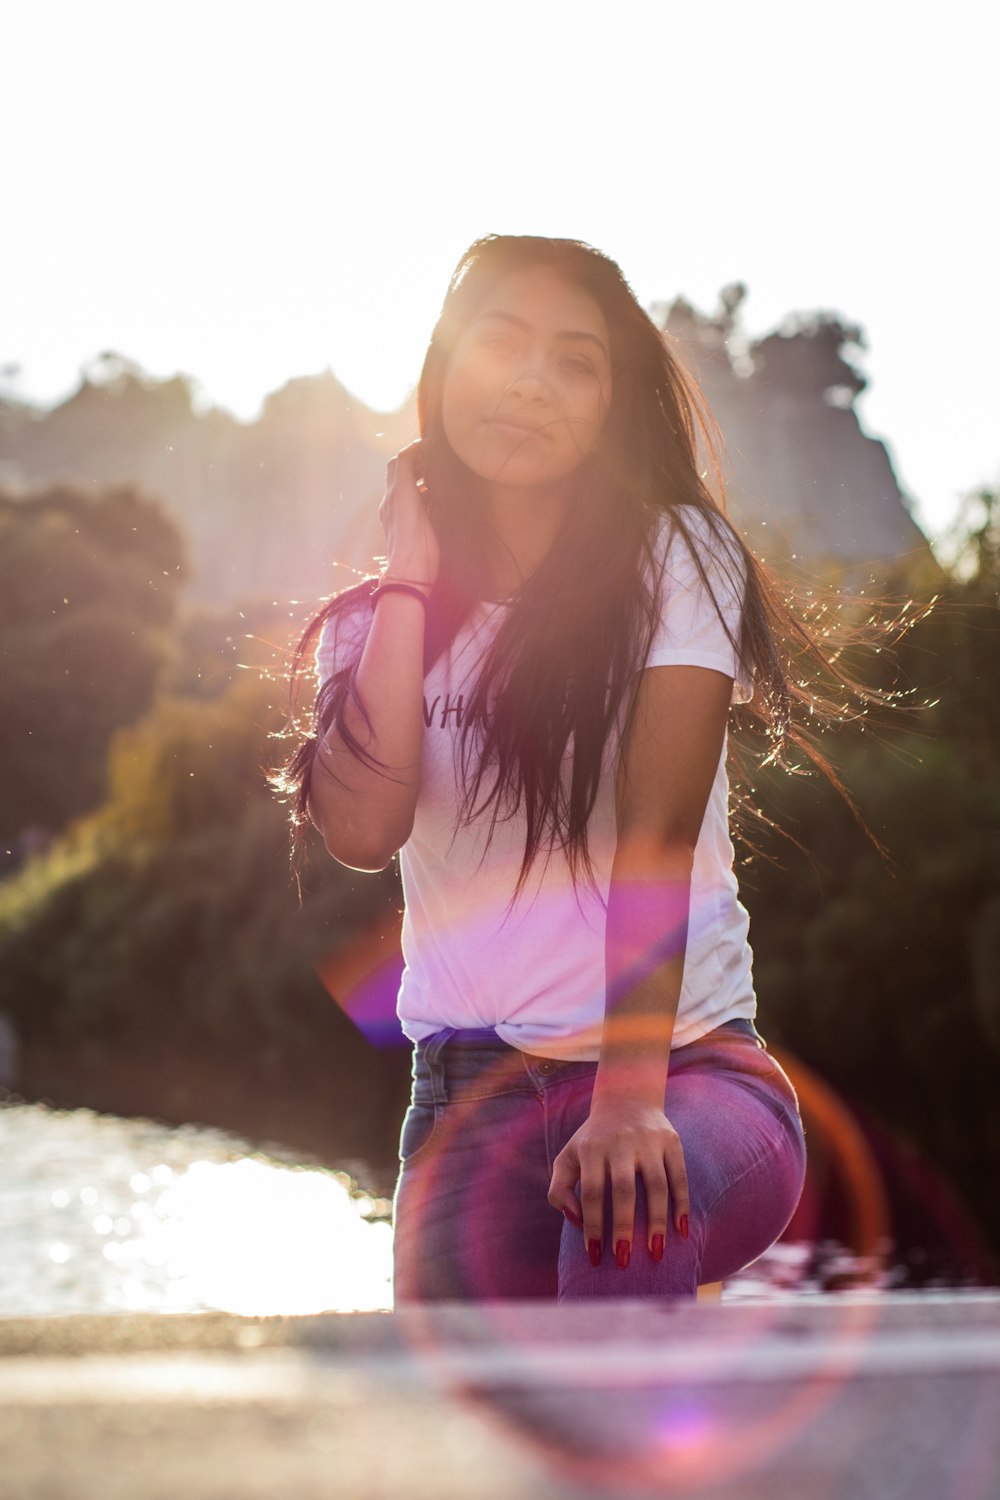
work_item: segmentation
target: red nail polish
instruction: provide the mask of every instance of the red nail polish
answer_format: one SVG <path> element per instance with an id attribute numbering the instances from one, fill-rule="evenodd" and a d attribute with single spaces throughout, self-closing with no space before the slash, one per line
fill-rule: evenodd
<path id="1" fill-rule="evenodd" d="M 564 1209 L 563 1211 L 566 1219 L 575 1227 L 579 1229 L 583 1229 L 583 1220 L 573 1215 L 571 1211 Z"/>
<path id="2" fill-rule="evenodd" d="M 623 1269 L 627 1267 L 630 1259 L 630 1243 L 627 1239 L 622 1239 L 617 1242 L 616 1247 L 615 1254 L 617 1265 Z"/>
<path id="3" fill-rule="evenodd" d="M 595 1266 L 599 1265 L 601 1260 L 601 1241 L 597 1239 L 591 1239 L 588 1243 L 588 1253 L 591 1264 Z"/>
<path id="4" fill-rule="evenodd" d="M 652 1245 L 652 1259 L 656 1262 L 662 1261 L 664 1250 L 664 1238 L 663 1234 L 658 1233 L 653 1236 Z"/>
<path id="5" fill-rule="evenodd" d="M 689 1235 L 688 1218 L 686 1214 L 680 1217 L 680 1232 L 683 1238 L 687 1240 Z"/>

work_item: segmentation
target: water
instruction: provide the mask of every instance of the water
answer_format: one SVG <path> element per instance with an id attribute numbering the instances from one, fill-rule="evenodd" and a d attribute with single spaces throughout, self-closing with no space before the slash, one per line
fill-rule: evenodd
<path id="1" fill-rule="evenodd" d="M 359 1184 L 364 1165 L 353 1163 L 358 1175 L 305 1164 L 279 1148 L 257 1149 L 236 1135 L 202 1126 L 175 1127 L 144 1119 L 127 1119 L 83 1109 L 57 1110 L 39 1103 L 0 1103 L 0 1244 L 0 1317 L 124 1311 L 185 1312 L 217 1309 L 247 1316 L 392 1309 L 390 1201 L 368 1195 Z M 866 1263 L 831 1241 L 816 1245 L 780 1241 L 749 1268 L 724 1284 L 724 1301 L 824 1294 L 836 1290 L 897 1288 L 907 1283 L 907 1272 L 884 1256 Z"/>
<path id="2" fill-rule="evenodd" d="M 0 1244 L 0 1316 L 139 1311 L 184 1312 L 220 1309 L 250 1316 L 391 1308 L 391 1203 L 364 1193 L 351 1173 L 300 1165 L 274 1148 L 261 1152 L 233 1134 L 198 1126 L 174 1127 L 144 1119 L 126 1119 L 82 1109 L 56 1110 L 40 1104 L 0 1105 Z"/>

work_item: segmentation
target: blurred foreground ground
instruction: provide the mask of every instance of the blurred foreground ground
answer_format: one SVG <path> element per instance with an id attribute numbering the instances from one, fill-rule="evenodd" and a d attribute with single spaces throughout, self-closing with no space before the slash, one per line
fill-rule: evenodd
<path id="1" fill-rule="evenodd" d="M 287 1495 L 299 1500 L 471 1500 L 475 1497 L 677 1496 L 681 1500 L 841 1500 L 996 1500 L 1000 1487 L 1000 1293 L 851 1293 L 803 1300 L 688 1305 L 622 1299 L 597 1304 L 499 1303 L 408 1306 L 399 1311 L 251 1319 L 220 1313 L 168 1316 L 136 1314 L 0 1320 L 0 1430 L 5 1500 L 260 1500 Z"/>

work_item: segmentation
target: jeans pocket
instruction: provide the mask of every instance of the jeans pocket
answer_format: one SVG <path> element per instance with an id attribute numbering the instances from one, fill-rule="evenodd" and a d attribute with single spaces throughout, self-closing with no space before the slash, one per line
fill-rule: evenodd
<path id="1" fill-rule="evenodd" d="M 439 1104 L 410 1102 L 401 1127 L 398 1149 L 399 1160 L 405 1166 L 409 1165 L 426 1152 L 436 1132 L 440 1117 L 440 1108 Z"/>

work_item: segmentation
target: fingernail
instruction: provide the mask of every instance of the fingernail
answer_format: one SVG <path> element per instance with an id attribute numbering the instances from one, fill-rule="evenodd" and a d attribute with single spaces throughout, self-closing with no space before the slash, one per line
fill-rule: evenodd
<path id="1" fill-rule="evenodd" d="M 680 1233 L 685 1240 L 688 1239 L 689 1232 L 688 1223 L 688 1215 L 681 1215 L 680 1222 Z"/>
<path id="2" fill-rule="evenodd" d="M 664 1249 L 664 1234 L 657 1233 L 653 1236 L 652 1245 L 652 1259 L 656 1262 L 662 1261 Z"/>
<path id="3" fill-rule="evenodd" d="M 591 1264 L 595 1266 L 599 1265 L 601 1260 L 601 1241 L 597 1239 L 591 1239 L 588 1243 L 588 1253 Z"/>
<path id="4" fill-rule="evenodd" d="M 615 1253 L 617 1265 L 623 1269 L 628 1266 L 630 1255 L 630 1243 L 627 1239 L 622 1239 L 617 1242 Z"/>
<path id="5" fill-rule="evenodd" d="M 563 1209 L 566 1220 L 579 1229 L 583 1229 L 583 1220 L 574 1216 L 569 1210 Z"/>

